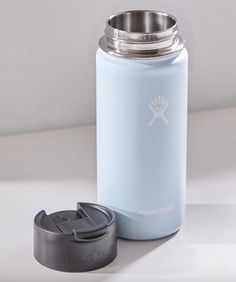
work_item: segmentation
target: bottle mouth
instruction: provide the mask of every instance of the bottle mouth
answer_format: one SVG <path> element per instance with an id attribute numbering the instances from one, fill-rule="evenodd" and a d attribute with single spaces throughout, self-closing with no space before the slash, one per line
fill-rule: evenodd
<path id="1" fill-rule="evenodd" d="M 125 57 L 138 57 L 136 58 L 148 57 L 165 56 L 177 51 L 179 51 L 184 48 L 184 43 L 182 39 L 178 34 L 177 20 L 172 15 L 165 13 L 155 11 L 141 10 L 136 10 L 134 11 L 128 11 L 116 14 L 108 18 L 105 30 L 105 35 L 100 39 L 99 44 L 102 49 L 106 52 L 112 54 Z"/>
<path id="2" fill-rule="evenodd" d="M 129 11 L 114 15 L 109 18 L 107 22 L 112 28 L 127 32 L 143 33 L 147 34 L 150 33 L 154 33 L 163 32 L 169 29 L 174 27 L 176 24 L 176 19 L 172 16 L 165 13 L 158 12 L 152 11 L 139 10 L 135 11 Z"/>

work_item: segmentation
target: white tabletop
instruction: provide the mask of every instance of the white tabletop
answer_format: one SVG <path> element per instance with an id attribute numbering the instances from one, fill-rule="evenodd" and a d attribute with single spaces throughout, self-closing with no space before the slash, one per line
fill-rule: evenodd
<path id="1" fill-rule="evenodd" d="M 186 220 L 180 232 L 170 238 L 159 240 L 142 242 L 118 240 L 118 256 L 111 264 L 99 270 L 87 273 L 64 273 L 48 269 L 39 264 L 33 257 L 33 219 L 36 213 L 42 209 L 49 213 L 59 210 L 76 208 L 76 201 L 96 201 L 95 144 L 95 127 L 91 126 L 3 137 L 0 138 L 0 185 L 1 193 L 0 216 L 0 281 L 63 281 L 67 282 L 78 281 L 174 281 L 236 281 L 236 108 L 190 113 L 189 118 L 188 129 L 188 167 Z"/>

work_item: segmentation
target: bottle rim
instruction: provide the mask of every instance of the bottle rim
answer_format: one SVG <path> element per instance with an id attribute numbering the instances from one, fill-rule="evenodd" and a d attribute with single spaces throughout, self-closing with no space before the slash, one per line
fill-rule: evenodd
<path id="1" fill-rule="evenodd" d="M 130 11 L 120 12 L 109 17 L 106 22 L 105 35 L 99 40 L 99 47 L 106 52 L 114 55 L 131 58 L 135 57 L 140 58 L 165 56 L 181 50 L 184 48 L 184 41 L 179 35 L 177 21 L 175 17 L 168 13 L 150 10 L 134 10 Z"/>

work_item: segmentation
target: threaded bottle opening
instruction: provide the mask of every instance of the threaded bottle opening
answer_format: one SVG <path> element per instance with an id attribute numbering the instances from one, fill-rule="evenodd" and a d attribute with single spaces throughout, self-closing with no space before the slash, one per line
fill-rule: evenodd
<path id="1" fill-rule="evenodd" d="M 102 49 L 106 52 L 112 54 L 125 57 L 135 57 L 140 58 L 160 56 L 165 56 L 182 49 L 184 45 L 182 38 L 178 34 L 177 21 L 172 15 L 160 12 L 143 10 L 138 10 L 134 11 L 128 11 L 113 15 L 107 21 L 105 31 L 105 35 L 100 39 L 99 44 Z"/>

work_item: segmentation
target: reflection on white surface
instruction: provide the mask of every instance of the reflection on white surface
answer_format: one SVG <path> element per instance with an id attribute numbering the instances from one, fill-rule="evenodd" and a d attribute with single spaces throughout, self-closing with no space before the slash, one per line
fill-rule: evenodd
<path id="1" fill-rule="evenodd" d="M 0 273 L 0 281 L 134 281 L 236 281 L 236 275 L 236 127 L 236 109 L 222 110 L 191 114 L 189 121 L 188 176 L 186 218 L 182 229 L 174 235 L 160 240 L 146 242 L 122 240 L 118 240 L 118 256 L 111 264 L 101 269 L 89 273 L 75 274 L 58 272 L 45 268 L 35 261 L 33 257 L 33 216 L 43 208 L 49 213 L 56 211 L 75 207 L 77 201 L 96 201 L 95 138 L 95 127 L 87 127 L 0 138 L 0 184 L 1 194 L 0 217 L 1 226 L 0 255 Z"/>

